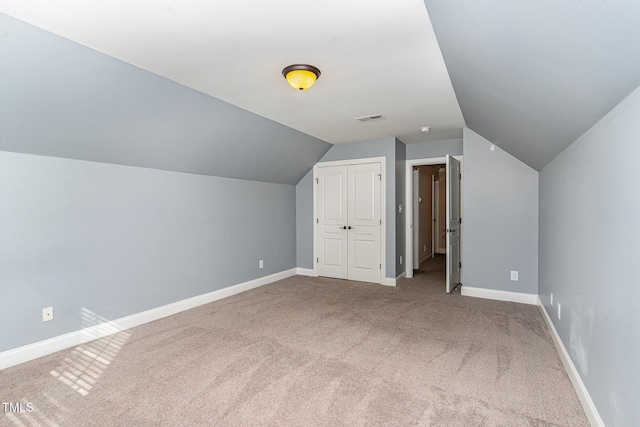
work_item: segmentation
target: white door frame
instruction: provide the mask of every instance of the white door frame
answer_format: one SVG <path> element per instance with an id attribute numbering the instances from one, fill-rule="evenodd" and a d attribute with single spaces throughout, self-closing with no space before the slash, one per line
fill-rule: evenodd
<path id="1" fill-rule="evenodd" d="M 348 160 L 319 162 L 314 165 L 313 172 L 313 244 L 313 260 L 318 258 L 317 249 L 317 192 L 318 168 L 332 166 L 343 166 L 374 163 L 380 163 L 381 177 L 381 192 L 380 196 L 381 210 L 381 218 L 382 222 L 380 232 L 380 253 L 381 271 L 379 284 L 386 285 L 386 191 L 386 157 L 374 157 L 372 158 L 352 159 Z M 316 268 L 317 262 L 313 262 L 313 275 L 317 277 L 318 273 Z"/>
<path id="2" fill-rule="evenodd" d="M 413 248 L 413 220 L 409 220 L 413 218 L 413 182 L 412 175 L 413 167 L 417 166 L 443 164 L 446 164 L 446 157 L 436 157 L 432 158 L 412 159 L 406 161 L 405 176 L 405 207 L 406 211 L 405 246 L 405 254 L 412 254 Z M 407 279 L 413 278 L 413 256 L 409 256 L 405 255 L 405 274 Z M 461 162 L 461 172 L 463 169 L 463 155 L 458 156 L 452 156 Z M 463 198 L 461 197 L 461 206 L 460 207 L 461 217 L 463 217 L 464 207 L 462 202 Z M 464 175 L 461 184 L 461 196 L 463 195 L 464 179 Z M 461 224 L 460 235 L 463 236 L 463 224 Z M 463 248 L 461 242 L 461 260 Z"/>

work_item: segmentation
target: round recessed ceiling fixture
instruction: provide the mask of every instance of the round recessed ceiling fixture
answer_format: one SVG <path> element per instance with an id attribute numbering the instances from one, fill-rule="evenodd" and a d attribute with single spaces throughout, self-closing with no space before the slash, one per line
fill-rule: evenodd
<path id="1" fill-rule="evenodd" d="M 420 129 L 422 133 L 427 133 L 429 132 L 431 128 L 429 127 L 421 127 Z"/>
<path id="2" fill-rule="evenodd" d="M 298 90 L 306 90 L 313 86 L 316 80 L 320 77 L 321 73 L 319 69 L 313 66 L 304 64 L 294 64 L 284 68 L 281 72 L 291 87 Z"/>

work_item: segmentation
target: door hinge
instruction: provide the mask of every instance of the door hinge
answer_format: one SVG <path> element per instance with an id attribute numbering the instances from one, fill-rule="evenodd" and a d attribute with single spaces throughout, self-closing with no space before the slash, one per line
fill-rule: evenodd
<path id="1" fill-rule="evenodd" d="M 319 219 L 317 217 L 316 222 L 317 223 L 319 223 Z"/>
<path id="2" fill-rule="evenodd" d="M 380 218 L 380 225 L 382 225 L 382 220 Z"/>
<path id="3" fill-rule="evenodd" d="M 382 266 L 381 265 L 380 263 L 379 266 L 380 270 Z"/>
<path id="4" fill-rule="evenodd" d="M 380 181 L 382 180 L 382 174 L 378 174 Z"/>
<path id="5" fill-rule="evenodd" d="M 316 262 L 319 263 L 319 259 L 318 257 Z"/>
<path id="6" fill-rule="evenodd" d="M 462 264 L 460 261 L 459 263 L 459 268 L 463 267 L 462 266 Z"/>
<path id="7" fill-rule="evenodd" d="M 459 224 L 462 224 L 462 218 L 459 219 Z"/>
<path id="8" fill-rule="evenodd" d="M 459 179 L 460 181 L 462 176 L 460 173 L 459 175 Z"/>
<path id="9" fill-rule="evenodd" d="M 319 184 L 319 178 L 315 178 L 316 182 L 316 184 Z"/>

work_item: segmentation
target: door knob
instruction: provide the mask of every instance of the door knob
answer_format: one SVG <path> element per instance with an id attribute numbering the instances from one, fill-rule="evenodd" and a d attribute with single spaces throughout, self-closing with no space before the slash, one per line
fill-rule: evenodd
<path id="1" fill-rule="evenodd" d="M 351 229 L 353 228 L 350 226 L 348 226 L 349 231 Z"/>
<path id="2" fill-rule="evenodd" d="M 341 228 L 346 229 L 347 229 L 347 226 L 344 226 Z"/>

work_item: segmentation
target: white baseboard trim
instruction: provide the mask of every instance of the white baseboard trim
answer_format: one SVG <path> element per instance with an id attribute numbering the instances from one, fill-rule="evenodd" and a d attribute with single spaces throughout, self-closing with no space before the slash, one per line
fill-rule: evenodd
<path id="1" fill-rule="evenodd" d="M 466 296 L 473 297 L 496 300 L 520 303 L 534 305 L 538 305 L 538 295 L 534 294 L 529 294 L 507 291 L 470 287 L 462 285 L 461 288 L 461 295 Z"/>
<path id="2" fill-rule="evenodd" d="M 296 270 L 296 274 L 299 275 L 313 277 L 318 277 L 318 276 L 314 269 L 298 268 Z"/>
<path id="3" fill-rule="evenodd" d="M 397 279 L 391 278 L 385 278 L 385 282 L 381 284 L 388 286 L 392 286 L 395 287 L 397 284 Z"/>
<path id="4" fill-rule="evenodd" d="M 538 306 L 549 329 L 555 345 L 572 384 L 578 396 L 587 417 L 591 426 L 596 427 L 604 427 L 604 423 L 597 410 L 580 376 L 563 343 L 540 298 L 538 296 Z"/>
<path id="5" fill-rule="evenodd" d="M 387 286 L 397 286 L 398 283 L 406 277 L 406 272 L 404 272 L 402 273 L 394 279 L 395 278 L 385 278 L 385 282 L 383 284 Z"/>
<path id="6" fill-rule="evenodd" d="M 252 289 L 283 279 L 296 275 L 297 268 L 288 270 L 235 285 L 201 295 L 189 298 L 166 305 L 107 322 L 17 348 L 0 353 L 0 370 L 44 356 L 125 330 L 212 302 Z"/>

